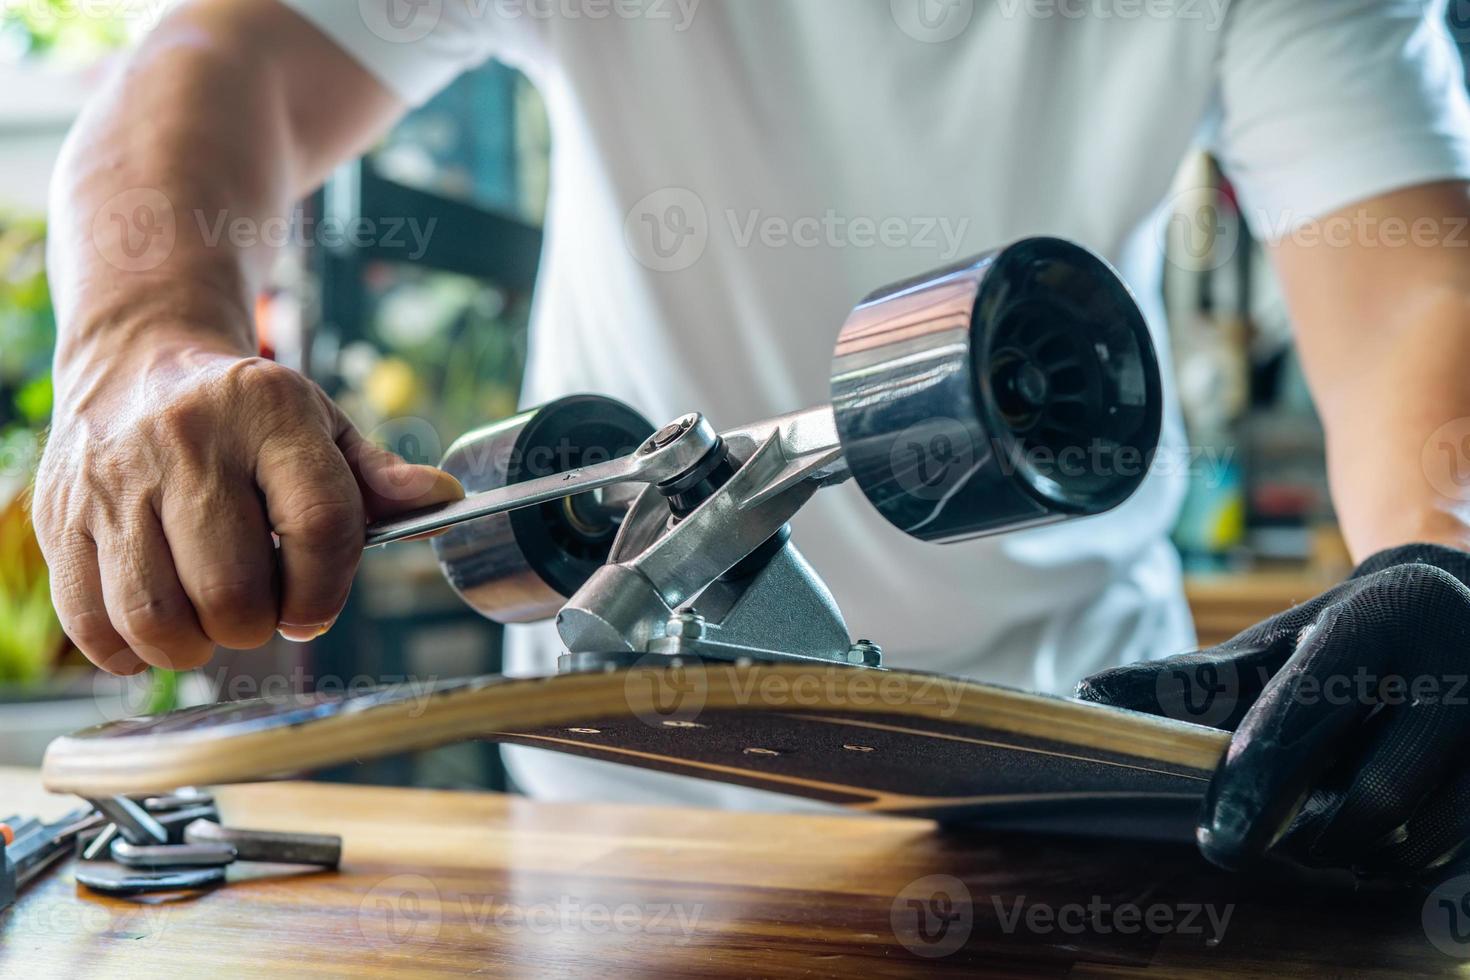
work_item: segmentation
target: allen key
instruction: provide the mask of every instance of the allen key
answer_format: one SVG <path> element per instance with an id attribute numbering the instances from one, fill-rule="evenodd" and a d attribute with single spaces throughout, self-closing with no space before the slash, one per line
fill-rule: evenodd
<path id="1" fill-rule="evenodd" d="M 340 865 L 342 839 L 335 835 L 251 830 L 227 827 L 208 819 L 199 819 L 189 824 L 184 830 L 184 841 L 190 845 L 212 845 L 232 848 L 236 852 L 238 860 L 269 863 L 306 865 L 334 869 Z"/>

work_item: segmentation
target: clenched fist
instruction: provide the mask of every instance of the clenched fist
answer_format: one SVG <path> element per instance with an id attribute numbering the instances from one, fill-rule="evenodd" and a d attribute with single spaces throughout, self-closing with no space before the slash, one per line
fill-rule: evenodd
<path id="1" fill-rule="evenodd" d="M 142 348 L 71 363 L 58 380 L 58 406 L 32 499 L 35 528 L 50 569 L 54 604 L 65 631 L 95 664 L 113 673 L 132 674 L 148 665 L 185 670 L 205 664 L 216 645 L 244 649 L 260 646 L 276 632 L 303 641 L 326 632 L 344 605 L 363 547 L 366 522 L 463 496 L 457 481 L 435 468 L 412 465 L 366 441 L 318 386 L 287 368 L 197 336 L 151 336 Z"/>

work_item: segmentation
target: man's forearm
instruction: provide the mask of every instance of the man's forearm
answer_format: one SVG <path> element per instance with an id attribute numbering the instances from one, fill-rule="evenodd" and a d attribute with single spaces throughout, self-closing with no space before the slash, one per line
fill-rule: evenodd
<path id="1" fill-rule="evenodd" d="M 1470 183 L 1451 181 L 1402 189 L 1352 206 L 1293 233 L 1271 247 L 1290 307 L 1303 364 L 1326 431 L 1330 482 L 1335 507 L 1350 550 L 1358 561 L 1389 547 L 1423 541 L 1470 549 L 1470 341 Z"/>
<path id="2" fill-rule="evenodd" d="M 1356 383 L 1344 382 L 1339 392 L 1319 398 L 1328 438 L 1329 473 L 1334 501 L 1344 534 L 1356 561 L 1389 547 L 1416 542 L 1432 542 L 1470 550 L 1470 353 L 1470 290 L 1448 286 L 1416 294 L 1401 312 L 1401 322 L 1385 324 L 1380 337 L 1365 340 L 1353 358 L 1359 366 Z"/>
<path id="3" fill-rule="evenodd" d="M 463 496 L 455 480 L 428 467 L 415 467 L 366 441 L 319 387 L 290 369 L 253 356 L 252 300 L 272 260 L 268 221 L 283 222 L 291 201 L 314 186 L 339 161 L 359 152 L 401 109 L 365 70 L 297 15 L 272 0 L 194 0 L 163 23 L 91 105 L 70 139 L 54 183 L 50 269 L 59 318 L 56 412 L 35 481 L 31 516 L 50 570 L 51 597 L 64 630 L 93 663 L 120 674 L 152 666 L 184 671 L 205 664 L 217 644 L 250 650 L 277 632 L 299 641 L 321 635 L 341 613 L 361 552 L 366 521 Z"/>
<path id="4" fill-rule="evenodd" d="M 262 228 L 267 221 L 284 217 L 293 200 L 320 182 L 336 161 L 361 149 L 399 111 L 392 99 L 341 52 L 285 9 L 267 0 L 205 0 L 187 5 L 159 26 L 91 104 L 69 139 L 53 183 L 50 271 L 61 332 L 57 359 L 63 370 L 74 355 L 106 337 L 106 344 L 133 342 L 139 332 L 173 328 L 245 353 L 253 349 L 252 302 L 272 259 L 268 245 L 245 246 L 228 232 L 233 227 Z M 309 72 L 315 77 L 309 86 L 299 77 Z"/>

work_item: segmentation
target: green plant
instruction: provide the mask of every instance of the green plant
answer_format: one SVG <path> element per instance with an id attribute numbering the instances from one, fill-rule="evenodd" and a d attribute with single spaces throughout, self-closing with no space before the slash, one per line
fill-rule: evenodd
<path id="1" fill-rule="evenodd" d="M 65 639 L 51 605 L 47 570 L 29 521 L 23 499 L 19 495 L 0 510 L 0 684 L 31 684 L 42 680 L 63 651 Z"/>
<path id="2" fill-rule="evenodd" d="M 117 0 L 104 4 L 90 3 L 85 0 L 27 0 L 23 3 L 6 3 L 0 10 L 0 36 L 5 51 L 27 58 L 43 58 L 74 62 L 91 61 L 127 42 L 134 29 L 156 5 L 148 0 Z"/>
<path id="3" fill-rule="evenodd" d="M 10 217 L 0 222 L 0 683 L 33 683 L 43 679 L 65 648 L 65 640 L 50 603 L 47 571 L 23 501 L 43 430 L 50 418 L 52 394 L 49 364 L 55 336 L 54 316 L 44 268 L 45 226 L 41 220 Z"/>

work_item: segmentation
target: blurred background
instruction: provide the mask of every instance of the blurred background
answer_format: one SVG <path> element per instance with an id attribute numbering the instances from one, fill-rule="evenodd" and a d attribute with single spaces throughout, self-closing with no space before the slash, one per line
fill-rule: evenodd
<path id="1" fill-rule="evenodd" d="M 296 248 L 284 256 L 257 311 L 263 352 L 310 375 L 336 397 L 364 432 L 415 461 L 438 462 L 441 438 L 511 414 L 516 408 L 547 183 L 549 131 L 535 90 L 514 71 L 493 63 L 467 76 L 405 121 L 367 158 L 340 171 L 297 215 L 301 227 L 415 215 L 428 234 L 423 247 L 357 247 L 347 240 Z M 112 16 L 79 15 L 76 0 L 32 0 L 0 6 L 0 275 L 0 764 L 35 764 L 49 738 L 101 720 L 193 702 L 416 676 L 447 676 L 497 671 L 500 629 L 465 608 L 444 582 L 425 544 L 368 554 L 347 611 L 331 633 L 309 645 L 279 644 L 262 653 L 228 657 L 199 674 L 181 678 L 159 671 L 126 682 L 96 675 L 67 644 L 50 608 L 45 568 L 28 525 L 23 499 L 51 411 L 50 359 L 54 327 L 44 269 L 46 185 L 62 138 L 111 57 L 158 12 L 156 0 L 107 4 Z M 1167 241 L 1166 296 L 1178 387 L 1199 465 L 1174 537 L 1189 572 L 1189 592 L 1202 642 L 1218 641 L 1343 575 L 1348 561 L 1327 497 L 1321 434 L 1291 341 L 1290 324 L 1266 259 L 1239 218 L 1232 190 L 1207 155 L 1187 160 L 1161 231 Z M 383 783 L 499 788 L 504 785 L 494 746 L 465 745 L 367 766 L 337 777 Z"/>

